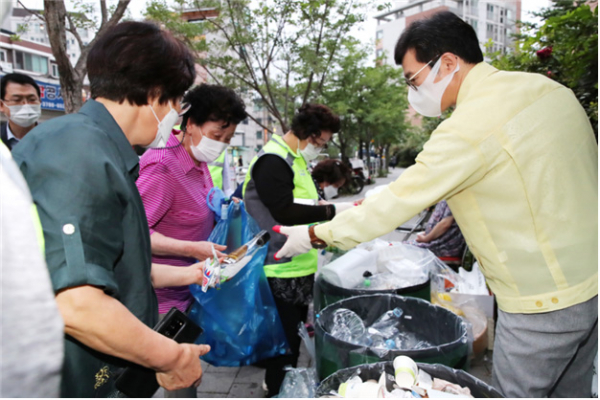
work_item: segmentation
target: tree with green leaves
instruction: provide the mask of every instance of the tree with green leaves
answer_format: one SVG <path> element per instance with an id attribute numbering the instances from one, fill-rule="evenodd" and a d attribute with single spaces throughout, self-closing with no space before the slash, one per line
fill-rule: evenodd
<path id="1" fill-rule="evenodd" d="M 90 50 L 100 36 L 114 27 L 123 17 L 131 0 L 120 0 L 116 6 L 108 7 L 106 0 L 100 0 L 100 17 L 98 19 L 94 4 L 80 0 L 75 1 L 75 12 L 67 12 L 64 0 L 44 0 L 44 12 L 29 10 L 19 1 L 22 6 L 31 13 L 33 17 L 43 21 L 46 26 L 51 48 L 58 68 L 61 91 L 65 106 L 65 113 L 77 112 L 83 103 L 83 85 L 87 70 L 86 59 Z M 67 32 L 72 33 L 82 53 L 74 65 L 71 64 L 67 50 Z M 86 29 L 93 28 L 96 32 L 95 37 L 88 43 L 84 43 L 78 30 L 82 28 Z"/>
<path id="2" fill-rule="evenodd" d="M 222 0 L 177 0 L 177 10 L 171 9 L 164 0 L 153 0 L 148 8 L 147 17 L 162 22 L 168 29 L 184 38 L 197 52 L 201 63 L 215 82 L 254 94 L 256 103 L 263 108 L 278 122 L 282 132 L 287 132 L 295 109 L 300 105 L 317 98 L 322 94 L 342 42 L 347 37 L 352 26 L 364 18 L 362 11 L 364 5 L 356 0 L 313 0 L 300 2 L 292 0 Z M 198 25 L 186 24 L 181 18 L 188 9 L 215 9 L 219 15 L 213 18 L 207 18 Z M 272 126 L 262 126 L 272 131 Z"/>
<path id="3" fill-rule="evenodd" d="M 598 8 L 593 9 L 583 0 L 555 0 L 553 6 L 533 15 L 542 18 L 543 24 L 524 23 L 522 33 L 516 37 L 517 50 L 513 53 L 505 55 L 494 53 L 488 54 L 492 59 L 492 64 L 499 69 L 524 71 L 541 73 L 572 89 L 586 111 L 597 137 L 598 129 Z"/>
<path id="4" fill-rule="evenodd" d="M 341 51 L 337 69 L 330 73 L 334 76 L 322 94 L 323 101 L 342 116 L 342 134 L 336 136 L 333 142 L 340 150 L 343 156 L 347 156 L 351 144 L 357 144 L 360 151 L 365 144 L 365 150 L 369 150 L 372 146 L 380 156 L 385 156 L 386 162 L 390 159 L 390 149 L 393 144 L 400 142 L 408 129 L 405 114 L 408 107 L 406 90 L 401 69 L 394 68 L 386 65 L 372 66 L 366 66 L 368 55 L 367 49 L 361 47 L 356 40 L 346 40 Z M 367 163 L 370 163 L 370 151 L 366 152 Z"/>

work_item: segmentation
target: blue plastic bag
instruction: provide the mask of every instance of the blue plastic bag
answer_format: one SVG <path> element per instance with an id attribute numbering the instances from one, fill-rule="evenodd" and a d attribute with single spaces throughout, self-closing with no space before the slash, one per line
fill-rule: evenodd
<path id="1" fill-rule="evenodd" d="M 203 343 L 211 345 L 211 351 L 201 358 L 213 366 L 240 366 L 252 364 L 260 360 L 285 354 L 289 347 L 263 268 L 268 246 L 263 246 L 243 269 L 229 281 L 221 283 L 220 289 L 210 289 L 203 293 L 199 285 L 191 285 L 190 290 L 195 300 L 189 313 L 189 317 L 205 330 L 195 343 Z M 228 246 L 226 251 L 230 252 L 248 241 L 261 230 L 246 210 L 243 203 L 231 203 L 207 240 Z"/>

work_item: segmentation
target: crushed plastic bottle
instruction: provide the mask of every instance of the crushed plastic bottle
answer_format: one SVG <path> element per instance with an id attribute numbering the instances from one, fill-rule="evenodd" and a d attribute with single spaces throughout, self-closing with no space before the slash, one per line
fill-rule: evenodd
<path id="1" fill-rule="evenodd" d="M 344 308 L 340 308 L 335 311 L 333 315 L 333 323 L 329 331 L 331 335 L 340 340 L 355 344 L 365 344 L 366 336 L 366 329 L 363 320 L 354 312 Z"/>
<path id="2" fill-rule="evenodd" d="M 374 323 L 369 326 L 368 331 L 371 335 L 381 335 L 384 339 L 388 339 L 397 334 L 399 331 L 400 320 L 403 314 L 403 310 L 397 307 L 397 308 L 387 311 L 378 318 Z"/>

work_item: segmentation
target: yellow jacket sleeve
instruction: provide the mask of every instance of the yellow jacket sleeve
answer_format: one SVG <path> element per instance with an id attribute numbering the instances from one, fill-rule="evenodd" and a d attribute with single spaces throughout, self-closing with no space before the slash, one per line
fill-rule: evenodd
<path id="1" fill-rule="evenodd" d="M 480 179 L 485 174 L 484 159 L 476 145 L 468 142 L 457 134 L 445 130 L 443 122 L 433 134 L 416 160 L 416 164 L 407 169 L 400 177 L 381 192 L 368 198 L 359 206 L 338 215 L 331 221 L 315 227 L 315 234 L 329 244 L 345 250 L 349 249 L 360 243 L 368 241 L 390 232 L 407 221 L 422 210 L 468 187 Z"/>

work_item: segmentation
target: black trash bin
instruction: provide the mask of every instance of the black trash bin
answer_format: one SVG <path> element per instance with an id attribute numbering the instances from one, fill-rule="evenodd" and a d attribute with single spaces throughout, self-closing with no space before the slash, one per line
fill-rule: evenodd
<path id="1" fill-rule="evenodd" d="M 328 281 L 320 274 L 315 281 L 314 290 L 314 310 L 317 312 L 329 305 L 343 299 L 364 295 L 379 294 L 395 294 L 403 296 L 419 298 L 430 301 L 430 279 L 417 285 L 389 290 L 385 290 L 351 289 L 338 286 Z"/>
<path id="2" fill-rule="evenodd" d="M 439 364 L 431 364 L 417 363 L 419 368 L 430 374 L 433 378 L 437 378 L 469 388 L 473 397 L 478 398 L 502 398 L 501 393 L 493 387 L 478 379 L 462 370 L 458 370 Z M 337 391 L 341 383 L 345 382 L 354 375 L 358 374 L 364 382 L 369 379 L 378 380 L 383 371 L 393 376 L 394 372 L 393 361 L 361 365 L 340 370 L 331 375 L 322 381 L 317 389 L 316 398 L 329 396 L 331 391 Z M 391 384 L 388 380 L 388 391 L 392 390 Z"/>
<path id="3" fill-rule="evenodd" d="M 464 368 L 467 362 L 468 345 L 467 328 L 462 319 L 447 309 L 420 299 L 388 294 L 374 294 L 354 297 L 340 301 L 326 307 L 318 313 L 315 323 L 315 331 L 317 362 L 317 372 L 321 380 L 343 368 L 383 361 L 391 361 L 399 355 L 405 355 L 417 362 L 446 365 L 450 367 Z M 337 339 L 328 333 L 336 309 L 345 308 L 353 311 L 364 320 L 367 327 L 385 312 L 400 307 L 404 313 L 402 317 L 405 321 L 406 331 L 415 333 L 435 346 L 416 350 L 390 350 L 382 356 L 380 351 L 374 351 L 368 347 L 354 344 Z"/>

